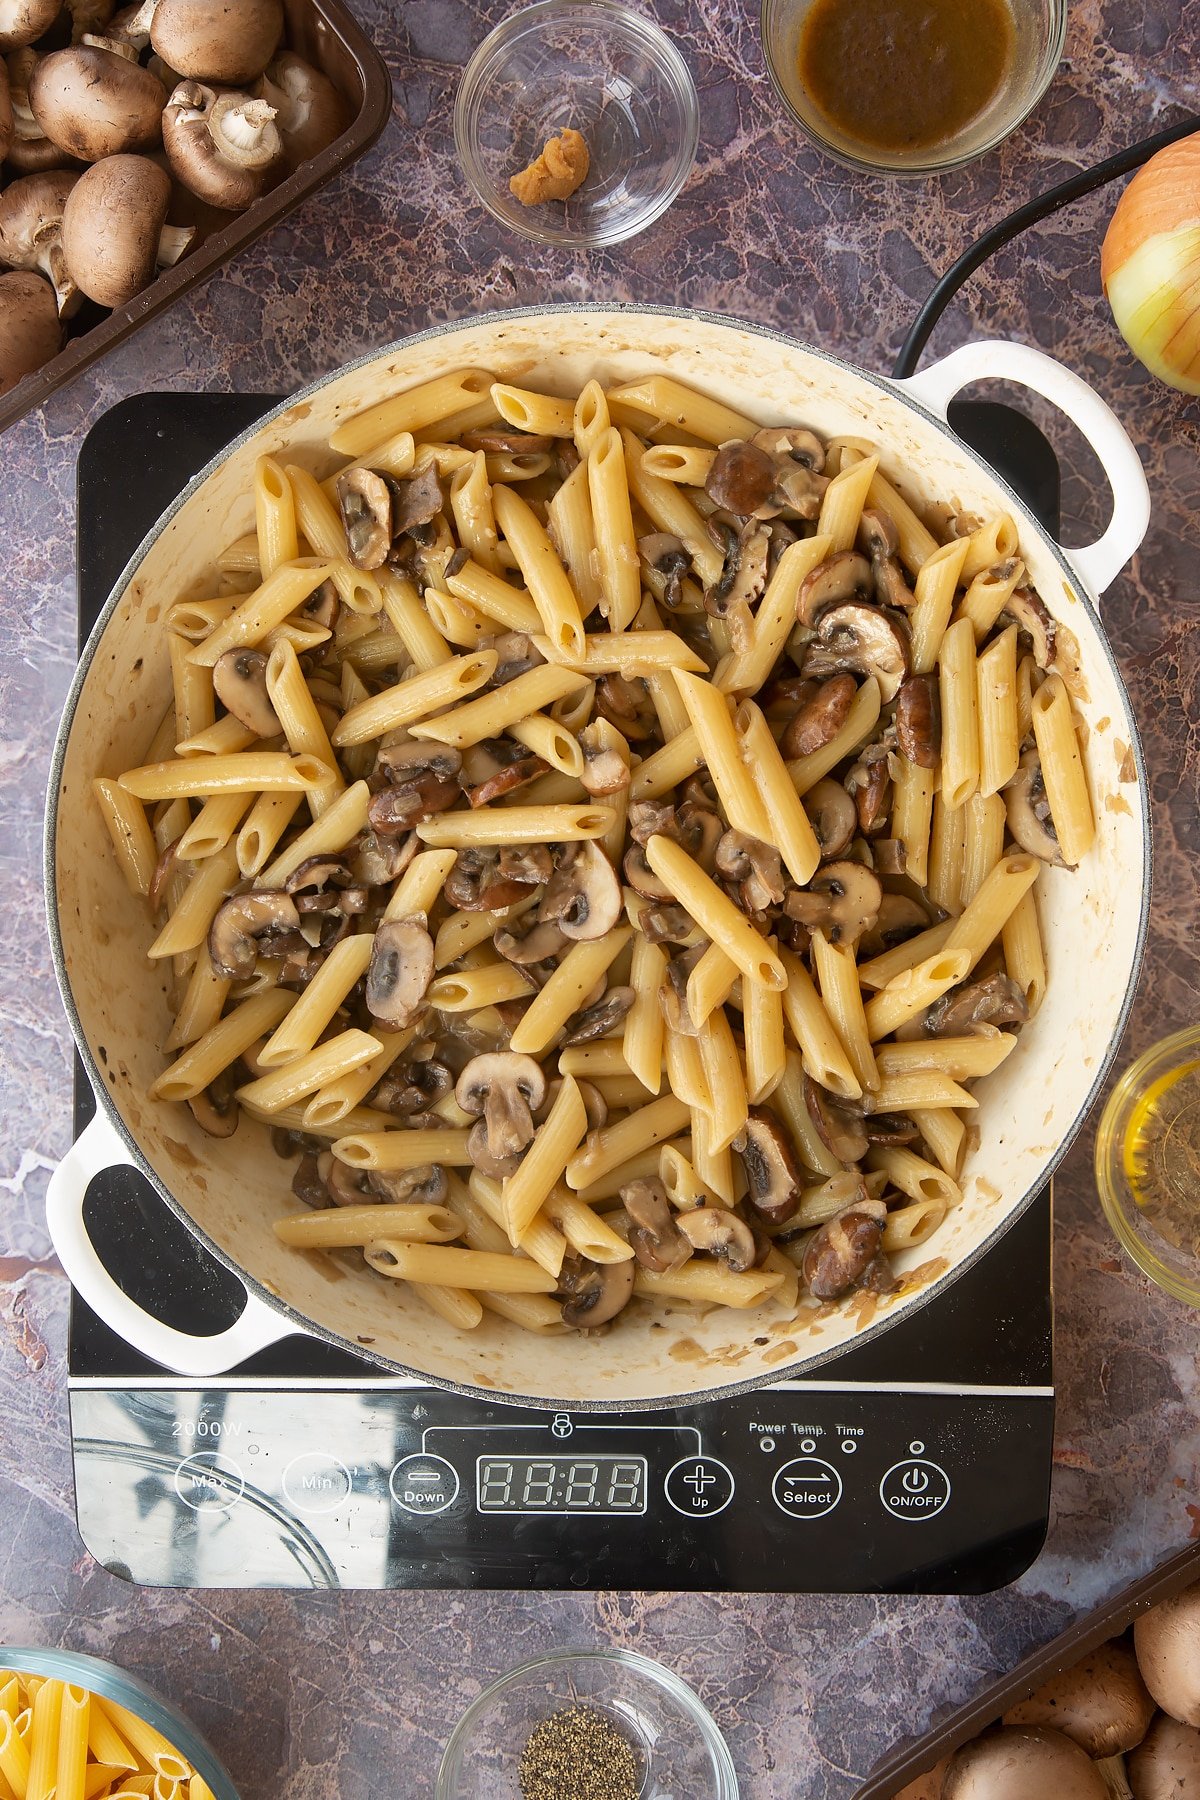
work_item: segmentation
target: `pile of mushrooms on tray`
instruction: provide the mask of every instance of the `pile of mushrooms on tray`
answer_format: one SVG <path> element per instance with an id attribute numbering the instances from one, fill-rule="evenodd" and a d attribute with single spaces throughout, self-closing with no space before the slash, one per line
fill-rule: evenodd
<path id="1" fill-rule="evenodd" d="M 0 147 L 4 181 L 0 202 L 0 395 L 58 353 L 74 320 L 86 330 L 97 306 L 113 309 L 131 300 L 168 267 L 340 135 L 348 120 L 346 104 L 329 78 L 285 47 L 283 0 L 145 0 L 119 8 L 115 0 L 0 0 Z"/>
<path id="2" fill-rule="evenodd" d="M 1099 1646 L 1006 1711 L 998 1725 L 958 1749 L 896 1795 L 896 1800 L 1191 1800 L 1200 1793 L 1200 1583 L 1138 1617 L 1130 1632 Z"/>

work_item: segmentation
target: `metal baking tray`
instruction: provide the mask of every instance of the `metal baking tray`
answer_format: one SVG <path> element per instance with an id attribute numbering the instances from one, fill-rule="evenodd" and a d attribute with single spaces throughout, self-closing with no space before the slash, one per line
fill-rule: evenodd
<path id="1" fill-rule="evenodd" d="M 163 272 L 134 299 L 68 340 L 60 353 L 0 400 L 0 430 L 44 403 L 49 396 L 189 290 L 197 286 L 363 153 L 381 134 L 391 111 L 391 81 L 380 53 L 341 0 L 284 0 L 286 45 L 326 74 L 349 104 L 352 116 L 348 128 L 320 154 L 310 159 L 248 209 L 208 237 L 173 268 Z"/>
<path id="2" fill-rule="evenodd" d="M 898 1746 L 875 1768 L 857 1792 L 855 1800 L 892 1800 L 905 1786 L 930 1770 L 942 1758 L 996 1722 L 1008 1708 L 1027 1698 L 1053 1676 L 1072 1667 L 1098 1646 L 1122 1634 L 1140 1614 L 1200 1581 L 1200 1546 L 1198 1542 L 1176 1553 L 1035 1652 L 920 1739 Z"/>

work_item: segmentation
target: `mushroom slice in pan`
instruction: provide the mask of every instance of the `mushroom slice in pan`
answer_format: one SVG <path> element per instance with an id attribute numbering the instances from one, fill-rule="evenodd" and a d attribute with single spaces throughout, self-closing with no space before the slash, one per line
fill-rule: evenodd
<path id="1" fill-rule="evenodd" d="M 698 945 L 668 960 L 665 977 L 658 996 L 660 1009 L 670 1030 L 692 1037 L 697 1036 L 699 1028 L 690 1013 L 687 1002 L 687 988 L 690 975 L 703 953 L 703 946 Z"/>
<path id="2" fill-rule="evenodd" d="M 695 923 L 683 907 L 673 903 L 649 904 L 641 910 L 638 921 L 638 928 L 650 944 L 672 943 L 682 945 L 693 939 L 696 931 Z"/>
<path id="3" fill-rule="evenodd" d="M 469 1130 L 467 1142 L 467 1151 L 473 1166 L 481 1173 L 497 1180 L 502 1180 L 515 1173 L 522 1161 L 524 1151 L 515 1151 L 502 1156 L 493 1156 L 488 1146 L 487 1122 L 481 1117 Z"/>
<path id="4" fill-rule="evenodd" d="M 394 1030 L 410 1025 L 418 1015 L 434 972 L 434 947 L 424 914 L 413 914 L 406 918 L 383 921 L 376 930 L 366 981 L 366 1006 L 374 1019 Z"/>
<path id="5" fill-rule="evenodd" d="M 469 847 L 459 852 L 455 864 L 448 874 L 444 887 L 445 899 L 457 909 L 467 911 L 496 911 L 522 900 L 527 895 L 527 883 L 501 874 L 499 854 L 491 848 Z"/>
<path id="6" fill-rule="evenodd" d="M 811 754 L 821 749 L 835 738 L 845 722 L 856 694 L 858 686 L 853 674 L 846 672 L 831 677 L 819 685 L 799 707 L 780 740 L 780 749 L 785 758 L 791 759 Z"/>
<path id="7" fill-rule="evenodd" d="M 899 536 L 890 514 L 880 509 L 868 507 L 862 512 L 857 543 L 870 560 L 874 577 L 876 598 L 884 605 L 908 609 L 915 604 L 915 596 L 906 581 L 897 558 Z"/>
<path id="8" fill-rule="evenodd" d="M 762 594 L 766 585 L 768 556 L 770 540 L 766 528 L 752 519 L 737 536 L 729 542 L 721 574 L 713 586 L 704 592 L 705 611 L 710 617 L 732 620 L 741 609 L 753 604 Z"/>
<path id="9" fill-rule="evenodd" d="M 427 1164 L 410 1170 L 398 1171 L 371 1170 L 369 1174 L 370 1185 L 385 1201 L 396 1202 L 443 1204 L 448 1194 L 448 1181 L 445 1169 L 438 1165 Z"/>
<path id="10" fill-rule="evenodd" d="M 897 747 L 902 755 L 913 764 L 928 769 L 937 768 L 941 746 L 941 725 L 938 686 L 935 677 L 927 673 L 908 677 L 897 690 L 895 717 Z"/>
<path id="11" fill-rule="evenodd" d="M 547 1083 L 541 1067 L 532 1057 L 509 1051 L 496 1051 L 475 1057 L 463 1068 L 455 1088 L 455 1097 L 462 1110 L 473 1117 L 483 1116 L 488 1151 L 492 1157 L 505 1158 L 523 1152 L 534 1139 L 536 1129 L 532 1112 L 542 1101 Z"/>
<path id="12" fill-rule="evenodd" d="M 352 887 L 352 875 L 342 858 L 329 855 L 317 855 L 308 858 L 286 877 L 283 888 L 293 899 L 299 913 L 339 910 L 346 895 L 361 894 L 361 890 Z M 351 900 L 346 910 L 361 911 L 364 907 Z"/>
<path id="13" fill-rule="evenodd" d="M 468 749 L 464 758 L 460 783 L 472 808 L 478 808 L 520 788 L 547 771 L 548 765 L 522 744 L 508 737 L 484 740 Z"/>
<path id="14" fill-rule="evenodd" d="M 300 921 L 295 903 L 287 894 L 271 890 L 249 892 L 227 899 L 216 912 L 209 930 L 208 947 L 213 969 L 218 975 L 230 979 L 243 979 L 253 972 L 262 940 L 269 935 L 298 930 Z"/>
<path id="15" fill-rule="evenodd" d="M 1001 621 L 1007 619 L 1016 622 L 1020 631 L 1031 640 L 1036 665 L 1046 671 L 1055 662 L 1057 631 L 1056 623 L 1040 598 L 1030 587 L 1017 587 L 1009 597 L 1001 615 Z"/>
<path id="16" fill-rule="evenodd" d="M 838 552 L 811 571 L 802 581 L 797 597 L 796 614 L 799 624 L 812 627 L 828 608 L 853 600 L 867 601 L 874 595 L 871 566 L 866 558 L 853 551 Z"/>
<path id="17" fill-rule="evenodd" d="M 909 640 L 906 626 L 877 607 L 855 602 L 833 606 L 823 612 L 816 626 L 816 638 L 805 648 L 802 672 L 807 676 L 820 680 L 846 669 L 878 680 L 884 704 L 890 702 L 909 673 Z"/>
<path id="18" fill-rule="evenodd" d="M 628 788 L 630 781 L 630 771 L 628 763 L 618 750 L 598 737 L 598 725 L 589 725 L 579 735 L 579 743 L 584 755 L 584 766 L 581 780 L 588 794 L 595 798 L 602 798 Z"/>
<path id="19" fill-rule="evenodd" d="M 681 1213 L 675 1218 L 674 1225 L 695 1251 L 709 1254 L 726 1265 L 731 1272 L 742 1273 L 755 1266 L 758 1248 L 754 1232 L 748 1224 L 731 1211 L 721 1207 L 703 1206 Z"/>
<path id="20" fill-rule="evenodd" d="M 385 885 L 398 879 L 411 862 L 421 846 L 415 832 L 405 837 L 387 837 L 369 829 L 361 833 L 350 852 L 354 879 L 358 883 L 367 888 Z"/>
<path id="21" fill-rule="evenodd" d="M 459 774 L 462 759 L 457 749 L 435 743 L 414 742 L 385 746 L 377 755 L 374 773 L 389 784 L 373 795 L 368 806 L 368 820 L 373 830 L 383 835 L 396 835 L 449 808 L 460 798 Z"/>
<path id="22" fill-rule="evenodd" d="M 754 433 L 750 443 L 764 451 L 778 464 L 787 459 L 816 474 L 822 473 L 825 466 L 825 448 L 816 433 L 804 427 L 764 427 Z"/>
<path id="23" fill-rule="evenodd" d="M 751 440 L 732 439 L 719 447 L 705 481 L 705 493 L 718 509 L 724 509 L 739 518 L 772 519 L 780 510 L 780 506 L 774 502 L 777 474 L 776 460 L 766 450 Z"/>
<path id="24" fill-rule="evenodd" d="M 870 1144 L 891 1147 L 900 1147 L 916 1141 L 920 1134 L 918 1127 L 907 1115 L 900 1113 L 869 1113 L 864 1116 L 864 1127 Z"/>
<path id="25" fill-rule="evenodd" d="M 504 959 L 520 967 L 538 964 L 552 960 L 567 946 L 567 938 L 555 920 L 539 922 L 535 919 L 531 922 L 522 919 L 498 928 L 493 936 L 494 947 Z M 528 927 L 524 930 L 514 930 L 511 925 Z"/>
<path id="26" fill-rule="evenodd" d="M 812 929 L 822 929 L 831 943 L 853 944 L 876 923 L 882 899 L 882 888 L 876 875 L 859 863 L 843 860 L 823 864 L 807 887 L 790 889 L 784 902 L 786 914 Z"/>
<path id="27" fill-rule="evenodd" d="M 213 665 L 212 678 L 214 693 L 228 711 L 259 738 L 270 738 L 280 732 L 281 726 L 270 699 L 266 683 L 267 657 L 262 651 L 240 646 L 224 652 Z"/>
<path id="28" fill-rule="evenodd" d="M 981 1026 L 1001 1026 L 1025 1023 L 1029 1018 L 1028 1005 L 1022 990 L 1007 974 L 997 972 L 967 986 L 952 990 L 931 1006 L 924 1016 L 925 1033 L 934 1036 L 958 1036 L 973 1033 Z"/>
<path id="29" fill-rule="evenodd" d="M 863 935 L 859 945 L 859 959 L 864 961 L 882 954 L 920 932 L 929 928 L 931 920 L 927 911 L 918 901 L 907 895 L 884 892 L 882 896 L 876 924 L 871 930 Z"/>
<path id="30" fill-rule="evenodd" d="M 632 1009 L 635 996 L 632 987 L 622 986 L 609 989 L 602 1000 L 576 1014 L 566 1022 L 563 1047 L 581 1044 L 610 1034 Z"/>
<path id="31" fill-rule="evenodd" d="M 801 1195 L 801 1171 L 793 1146 L 780 1122 L 765 1107 L 751 1106 L 743 1132 L 734 1140 L 733 1147 L 741 1157 L 748 1184 L 748 1199 L 755 1212 L 768 1224 L 782 1224 L 796 1212 Z"/>
<path id="32" fill-rule="evenodd" d="M 867 1198 L 858 1201 L 850 1208 L 817 1229 L 806 1248 L 803 1263 L 803 1277 L 814 1298 L 833 1301 L 864 1280 L 880 1252 L 887 1213 L 883 1202 Z"/>
<path id="33" fill-rule="evenodd" d="M 1046 794 L 1039 756 L 1036 751 L 1028 751 L 1021 757 L 1019 769 L 1001 793 L 1006 807 L 1008 829 L 1021 849 L 1054 866 L 1066 867 L 1054 829 L 1048 798 Z"/>
<path id="34" fill-rule="evenodd" d="M 291 1193 L 304 1204 L 315 1209 L 325 1209 L 329 1207 L 331 1197 L 320 1169 L 320 1158 L 310 1150 L 302 1155 L 292 1179 Z M 331 1152 L 324 1152 L 328 1156 L 332 1162 Z"/>
<path id="35" fill-rule="evenodd" d="M 621 885 L 607 856 L 599 844 L 592 840 L 564 845 L 538 909 L 539 922 L 554 921 L 566 937 L 574 941 L 588 941 L 605 936 L 619 921 L 623 904 Z"/>
<path id="36" fill-rule="evenodd" d="M 749 912 L 760 912 L 783 901 L 785 892 L 780 851 L 776 848 L 742 832 L 730 829 L 721 836 L 716 849 L 715 865 L 717 872 L 738 885 L 738 897 L 743 909 Z"/>
<path id="37" fill-rule="evenodd" d="M 240 1117 L 240 1109 L 234 1095 L 233 1084 L 229 1070 L 224 1070 L 200 1093 L 189 1099 L 187 1103 L 196 1121 L 208 1135 L 218 1138 L 228 1138 L 236 1132 Z"/>
<path id="38" fill-rule="evenodd" d="M 432 460 L 422 469 L 408 477 L 391 479 L 393 537 L 409 533 L 435 519 L 444 508 L 444 498 L 436 465 Z"/>
<path id="39" fill-rule="evenodd" d="M 623 864 L 624 874 L 631 887 L 641 896 L 655 902 L 671 902 L 675 898 L 673 891 L 650 867 L 643 847 L 635 842 L 626 852 Z"/>
<path id="40" fill-rule="evenodd" d="M 650 582 L 662 604 L 672 611 L 678 608 L 682 595 L 682 581 L 692 568 L 692 558 L 680 538 L 671 533 L 659 531 L 637 540 L 638 551 L 644 567 L 650 574 L 659 578 L 658 583 Z M 656 591 L 661 587 L 661 595 Z"/>
<path id="41" fill-rule="evenodd" d="M 838 1161 L 846 1165 L 858 1163 L 868 1150 L 868 1135 L 862 1114 L 839 1100 L 806 1074 L 803 1085 L 805 1104 L 817 1132 L 825 1146 Z"/>
<path id="42" fill-rule="evenodd" d="M 516 631 L 497 634 L 491 641 L 490 647 L 497 653 L 497 666 L 484 692 L 501 687 L 522 674 L 541 664 L 544 660 L 528 635 L 523 632 Z"/>
<path id="43" fill-rule="evenodd" d="M 563 1322 L 574 1329 L 590 1330 L 609 1323 L 626 1305 L 633 1293 L 636 1258 L 600 1265 L 585 1258 L 572 1255 L 565 1258 L 560 1272 L 558 1292 L 563 1297 L 562 1314 Z"/>
<path id="44" fill-rule="evenodd" d="M 848 849 L 855 835 L 857 820 L 855 802 L 843 786 L 831 777 L 824 777 L 803 796 L 803 805 L 812 825 L 823 860 L 839 857 Z"/>
<path id="45" fill-rule="evenodd" d="M 368 468 L 353 468 L 338 475 L 335 487 L 350 558 L 356 567 L 367 570 L 384 566 L 393 538 L 392 513 L 392 486 L 385 477 Z"/>
<path id="46" fill-rule="evenodd" d="M 658 720 L 645 683 L 641 678 L 629 679 L 619 674 L 607 674 L 596 683 L 595 710 L 619 730 L 629 743 L 641 742 L 658 733 Z"/>
<path id="47" fill-rule="evenodd" d="M 888 753 L 883 745 L 876 743 L 865 747 L 860 757 L 846 774 L 843 785 L 854 800 L 859 831 L 868 836 L 881 830 L 889 814 L 891 795 L 891 778 Z"/>
<path id="48" fill-rule="evenodd" d="M 672 1211 L 662 1182 L 654 1178 L 636 1180 L 625 1185 L 620 1191 L 622 1202 L 633 1226 L 628 1238 L 636 1259 L 644 1267 L 656 1272 L 663 1272 L 681 1267 L 692 1255 L 692 1245 L 678 1228 L 678 1220 Z"/>
<path id="49" fill-rule="evenodd" d="M 717 849 L 725 830 L 722 820 L 712 806 L 688 798 L 677 810 L 672 828 L 665 834 L 675 839 L 705 873 L 712 875 L 716 867 Z"/>

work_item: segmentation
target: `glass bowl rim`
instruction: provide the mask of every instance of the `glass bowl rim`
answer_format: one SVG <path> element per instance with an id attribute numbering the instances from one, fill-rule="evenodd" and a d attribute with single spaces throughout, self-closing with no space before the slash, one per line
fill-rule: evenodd
<path id="1" fill-rule="evenodd" d="M 694 77 L 676 44 L 654 20 L 617 0 L 533 0 L 501 20 L 473 51 L 459 78 L 453 109 L 453 135 L 464 178 L 475 197 L 500 224 L 533 241 L 561 248 L 603 248 L 628 240 L 656 222 L 677 198 L 694 166 L 699 142 L 699 103 Z M 478 97 L 485 91 L 484 78 L 499 52 L 544 21 L 578 14 L 593 23 L 605 23 L 641 43 L 650 53 L 677 97 L 683 133 L 668 182 L 651 204 L 610 229 L 586 230 L 557 229 L 511 213 L 502 206 L 477 154 L 469 119 Z"/>
<path id="2" fill-rule="evenodd" d="M 1200 1264 L 1194 1277 L 1183 1275 L 1165 1263 L 1138 1229 L 1136 1213 L 1131 1213 L 1121 1182 L 1112 1173 L 1119 1161 L 1120 1147 L 1116 1141 L 1119 1117 L 1139 1084 L 1161 1063 L 1170 1061 L 1178 1052 L 1190 1049 L 1200 1053 L 1200 1024 L 1183 1028 L 1156 1041 L 1132 1062 L 1114 1085 L 1102 1112 L 1096 1135 L 1094 1154 L 1094 1172 L 1103 1212 L 1119 1243 L 1140 1271 L 1172 1297 L 1200 1308 Z"/>
<path id="3" fill-rule="evenodd" d="M 215 1752 L 186 1713 L 139 1677 L 116 1662 L 89 1653 L 51 1647 L 0 1645 L 0 1669 L 69 1682 L 125 1708 L 162 1733 L 211 1788 L 217 1800 L 240 1800 L 236 1788 Z"/>
<path id="4" fill-rule="evenodd" d="M 921 162 L 897 165 L 859 157 L 829 140 L 816 125 L 797 110 L 783 86 L 772 49 L 770 26 L 785 0 L 760 0 L 760 30 L 765 64 L 772 87 L 790 117 L 818 150 L 843 167 L 866 174 L 904 180 L 926 179 L 961 169 L 992 153 L 1025 122 L 1042 101 L 1061 64 L 1065 48 L 1068 19 L 1068 0 L 1049 0 L 1052 17 L 1044 52 L 1044 66 L 1034 83 L 1027 104 L 1007 117 L 1001 126 L 977 147 L 940 157 L 932 156 Z"/>
<path id="5" fill-rule="evenodd" d="M 581 1662 L 609 1663 L 628 1668 L 667 1694 L 695 1724 L 716 1765 L 717 1785 L 711 1800 L 739 1800 L 738 1778 L 729 1748 L 714 1718 L 689 1684 L 671 1668 L 636 1651 L 617 1646 L 565 1648 L 544 1653 L 517 1666 L 490 1682 L 465 1710 L 455 1726 L 443 1752 L 436 1779 L 434 1800 L 455 1800 L 451 1789 L 445 1785 L 449 1777 L 452 1755 L 469 1734 L 470 1729 L 496 1698 L 539 1670 L 550 1670 Z"/>

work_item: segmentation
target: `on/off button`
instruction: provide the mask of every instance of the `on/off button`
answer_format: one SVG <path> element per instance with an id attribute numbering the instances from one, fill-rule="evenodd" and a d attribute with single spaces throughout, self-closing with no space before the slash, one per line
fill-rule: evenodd
<path id="1" fill-rule="evenodd" d="M 914 1456 L 892 1466 L 883 1477 L 879 1490 L 881 1503 L 890 1516 L 909 1521 L 917 1521 L 934 1517 L 945 1507 L 951 1497 L 951 1484 L 948 1476 L 940 1466 L 926 1459 Z"/>

